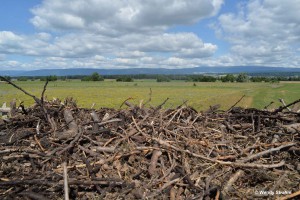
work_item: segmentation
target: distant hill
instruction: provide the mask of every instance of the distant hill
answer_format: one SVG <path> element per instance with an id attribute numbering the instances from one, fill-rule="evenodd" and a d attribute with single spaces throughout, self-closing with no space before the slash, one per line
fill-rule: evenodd
<path id="1" fill-rule="evenodd" d="M 102 75 L 117 75 L 140 74 L 198 74 L 221 73 L 269 73 L 292 72 L 300 72 L 300 68 L 295 68 L 273 67 L 248 66 L 233 66 L 231 67 L 207 67 L 185 68 L 176 69 L 156 68 L 139 68 L 117 69 L 108 69 L 86 68 L 80 68 L 58 69 L 45 69 L 26 71 L 15 71 L 11 70 L 3 71 L 0 70 L 0 75 L 13 76 L 44 76 L 55 75 L 59 76 L 76 75 L 89 75 L 93 73 L 93 72 L 97 72 Z"/>

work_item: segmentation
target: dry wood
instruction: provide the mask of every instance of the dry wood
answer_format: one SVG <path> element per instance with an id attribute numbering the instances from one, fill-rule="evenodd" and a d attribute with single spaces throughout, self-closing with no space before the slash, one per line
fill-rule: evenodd
<path id="1" fill-rule="evenodd" d="M 99 110 L 78 108 L 76 103 L 71 97 L 64 101 L 57 100 L 48 101 L 43 97 L 46 89 L 45 83 L 41 104 L 15 111 L 16 115 L 0 122 L 0 199 L 19 199 L 23 198 L 44 199 L 60 199 L 65 195 L 64 184 L 68 183 L 70 198 L 107 199 L 117 199 L 121 197 L 125 199 L 145 198 L 160 199 L 219 199 L 223 198 L 232 199 L 249 198 L 254 197 L 244 191 L 254 191 L 258 188 L 267 188 L 291 191 L 298 191 L 297 182 L 300 178 L 298 159 L 300 146 L 298 142 L 300 135 L 296 125 L 300 121 L 298 113 L 290 112 L 285 109 L 274 111 L 238 108 L 234 107 L 227 111 L 220 111 L 217 106 L 213 106 L 206 112 L 198 112 L 188 106 L 186 102 L 175 109 L 160 110 L 163 104 L 148 108 L 141 102 L 140 107 L 130 103 L 128 108 L 121 110 L 103 108 Z M 286 198 L 294 198 L 298 197 L 296 193 Z M 69 165 L 58 165 L 64 161 Z"/>
<path id="2" fill-rule="evenodd" d="M 279 200 L 284 200 L 293 199 L 295 197 L 300 196 L 300 190 L 298 190 L 298 191 L 293 193 L 289 195 L 287 195 L 283 197 L 279 198 Z"/>
<path id="3" fill-rule="evenodd" d="M 227 112 L 231 111 L 242 99 L 247 95 L 243 95 L 240 99 L 231 106 L 227 111 Z"/>
<path id="4" fill-rule="evenodd" d="M 227 199 L 228 199 L 229 196 L 228 193 L 231 189 L 233 185 L 237 180 L 239 178 L 244 175 L 244 171 L 242 170 L 238 170 L 228 181 L 221 192 L 224 198 Z"/>
<path id="5" fill-rule="evenodd" d="M 280 98 L 279 101 L 284 105 L 282 106 L 286 106 L 286 104 L 284 100 L 285 99 Z M 289 110 L 287 111 L 291 111 L 292 110 L 288 107 L 285 108 Z"/>
<path id="6" fill-rule="evenodd" d="M 150 175 L 154 175 L 156 170 L 156 167 L 159 156 L 163 155 L 161 154 L 163 153 L 159 150 L 154 150 L 152 154 L 152 155 L 149 168 L 148 167 L 148 171 Z M 157 148 L 158 146 L 159 145 L 155 145 L 154 148 Z"/>
<path id="7" fill-rule="evenodd" d="M 254 159 L 257 159 L 265 155 L 267 155 L 277 151 L 279 151 L 284 148 L 290 147 L 296 145 L 296 143 L 287 143 L 289 144 L 285 144 L 278 147 L 269 149 L 258 153 L 253 155 L 249 156 L 248 157 L 241 160 L 238 161 L 240 162 L 247 162 Z"/>
<path id="8" fill-rule="evenodd" d="M 65 200 L 69 200 L 69 193 L 68 178 L 67 167 L 66 162 L 63 162 L 63 167 L 64 171 L 63 169 L 64 184 L 64 198 Z"/>
<path id="9" fill-rule="evenodd" d="M 300 99 L 297 100 L 287 105 L 280 107 L 273 112 L 274 113 L 278 113 L 291 106 L 296 104 L 300 102 Z"/>

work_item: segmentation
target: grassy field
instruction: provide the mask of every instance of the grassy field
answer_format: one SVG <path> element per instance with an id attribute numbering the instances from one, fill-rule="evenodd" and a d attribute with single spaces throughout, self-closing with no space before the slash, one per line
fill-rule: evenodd
<path id="1" fill-rule="evenodd" d="M 95 108 L 108 107 L 119 108 L 123 101 L 131 96 L 134 99 L 130 101 L 137 104 L 142 100 L 146 102 L 149 98 L 150 87 L 152 90 L 152 98 L 150 105 L 156 106 L 163 102 L 166 98 L 170 98 L 164 107 L 166 108 L 178 106 L 187 99 L 189 105 L 199 110 L 205 110 L 211 105 L 220 104 L 222 109 L 227 109 L 237 101 L 242 95 L 247 95 L 238 105 L 244 107 L 249 107 L 262 108 L 272 101 L 276 102 L 273 107 L 278 107 L 280 104 L 277 99 L 282 98 L 288 103 L 300 98 L 300 83 L 224 83 L 220 82 L 212 83 L 197 83 L 194 87 L 192 82 L 174 81 L 170 82 L 158 83 L 154 80 L 136 80 L 128 83 L 122 82 L 117 82 L 114 80 L 106 80 L 103 82 L 82 82 L 78 80 L 72 80 L 70 81 L 64 81 L 50 82 L 47 88 L 46 93 L 47 99 L 58 98 L 63 99 L 67 97 L 74 97 L 77 101 L 79 106 L 89 108 L 95 102 Z M 32 105 L 33 101 L 32 99 L 10 85 L 2 83 L 0 83 L 0 104 L 4 102 L 10 102 L 14 97 L 18 101 L 24 101 L 26 106 Z M 29 92 L 40 97 L 44 83 L 40 81 L 29 81 L 25 82 L 14 82 Z"/>

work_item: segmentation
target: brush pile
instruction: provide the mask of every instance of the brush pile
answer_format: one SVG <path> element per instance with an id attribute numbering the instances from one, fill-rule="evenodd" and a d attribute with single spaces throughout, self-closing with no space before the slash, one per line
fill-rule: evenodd
<path id="1" fill-rule="evenodd" d="M 233 107 L 226 111 L 219 111 L 217 107 L 211 107 L 207 112 L 198 112 L 184 104 L 175 109 L 161 109 L 162 105 L 154 107 L 135 106 L 126 101 L 128 108 L 120 110 L 110 109 L 102 109 L 98 110 L 78 108 L 75 101 L 70 98 L 62 102 L 58 100 L 48 101 L 37 99 L 36 104 L 28 108 L 17 109 L 11 117 L 0 121 L 0 199 L 7 199 L 172 199 L 252 199 L 275 198 L 290 199 L 299 197 L 300 167 L 300 134 L 300 113 L 285 110 L 285 106 L 272 111 Z"/>

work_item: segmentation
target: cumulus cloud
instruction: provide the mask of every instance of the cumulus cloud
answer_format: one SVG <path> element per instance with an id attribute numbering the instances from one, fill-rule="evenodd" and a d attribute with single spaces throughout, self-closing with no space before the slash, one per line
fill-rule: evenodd
<path id="1" fill-rule="evenodd" d="M 164 34 L 148 36 L 147 40 L 145 40 L 145 36 L 141 34 L 132 34 L 123 36 L 116 38 L 112 38 L 100 35 L 88 33 L 83 33 L 69 34 L 51 39 L 52 35 L 41 33 L 34 35 L 36 36 L 17 35 L 11 32 L 0 32 L 0 52 L 4 52 L 12 54 L 17 54 L 41 56 L 66 57 L 92 57 L 96 55 L 110 55 L 116 57 L 128 57 L 132 58 L 145 56 L 148 54 L 167 53 L 183 57 L 208 57 L 214 54 L 217 48 L 217 46 L 213 44 L 204 42 L 194 34 L 190 33 Z"/>
<path id="2" fill-rule="evenodd" d="M 300 67 L 300 51 L 299 47 L 300 39 L 300 0 L 258 0 L 240 1 L 238 11 L 234 13 L 224 13 L 217 16 L 225 0 L 198 0 L 190 1 L 168 0 L 153 0 L 149 1 L 135 0 L 75 0 L 71 2 L 62 0 L 43 0 L 40 4 L 31 9 L 33 16 L 30 23 L 39 31 L 32 35 L 20 34 L 4 30 L 0 32 L 0 69 L 14 69 L 21 68 L 25 69 L 46 68 L 90 67 L 113 68 L 140 67 L 164 67 L 168 68 L 210 66 L 255 65 L 277 66 Z M 223 48 L 212 42 L 201 38 L 201 34 L 190 32 L 170 32 L 170 28 L 180 25 L 192 25 L 206 18 L 217 19 L 212 26 L 219 38 L 228 41 L 230 52 L 216 56 L 216 51 Z M 31 57 L 28 62 L 22 62 L 14 58 L 15 55 Z"/>
<path id="3" fill-rule="evenodd" d="M 263 64 L 261 65 L 288 66 L 299 67 L 300 62 L 290 62 L 292 61 L 299 60 L 299 55 L 296 54 L 296 44 L 299 44 L 300 40 L 300 11 L 300 0 L 288 0 L 284 1 L 276 0 L 252 0 L 241 6 L 238 13 L 228 13 L 220 15 L 218 19 L 218 23 L 213 26 L 220 37 L 225 39 L 232 45 L 231 50 L 233 54 L 240 57 L 244 64 Z"/>
<path id="4" fill-rule="evenodd" d="M 123 34 L 127 32 L 137 32 L 141 31 L 145 33 L 164 30 L 171 26 L 176 25 L 188 24 L 195 23 L 204 18 L 215 15 L 219 10 L 224 0 L 199 0 L 189 1 L 167 0 L 153 0 L 149 1 L 135 0 L 116 0 L 112 1 L 108 0 L 73 0 L 72 3 L 61 0 L 44 0 L 41 5 L 32 9 L 32 12 L 35 16 L 30 20 L 35 27 L 45 30 L 68 30 L 73 29 L 82 31 L 83 30 L 89 30 L 96 31 L 103 34 Z"/>
<path id="5" fill-rule="evenodd" d="M 178 25 L 189 25 L 216 15 L 223 4 L 223 0 L 197 0 L 193 1 L 161 0 L 146 1 L 138 0 L 117 0 L 113 1 L 107 0 L 75 0 L 71 2 L 60 0 L 45 0 L 30 10 L 34 16 L 29 20 L 35 28 L 40 31 L 32 35 L 18 34 L 8 31 L 0 31 L 0 54 L 30 56 L 37 59 L 31 63 L 23 63 L 21 67 L 34 68 L 38 66 L 45 68 L 86 67 L 104 67 L 108 68 L 119 67 L 167 67 L 184 67 L 193 66 L 192 62 L 199 58 L 208 58 L 214 55 L 217 49 L 217 45 L 203 40 L 193 33 L 184 32 L 172 33 L 168 32 L 169 28 Z"/>

